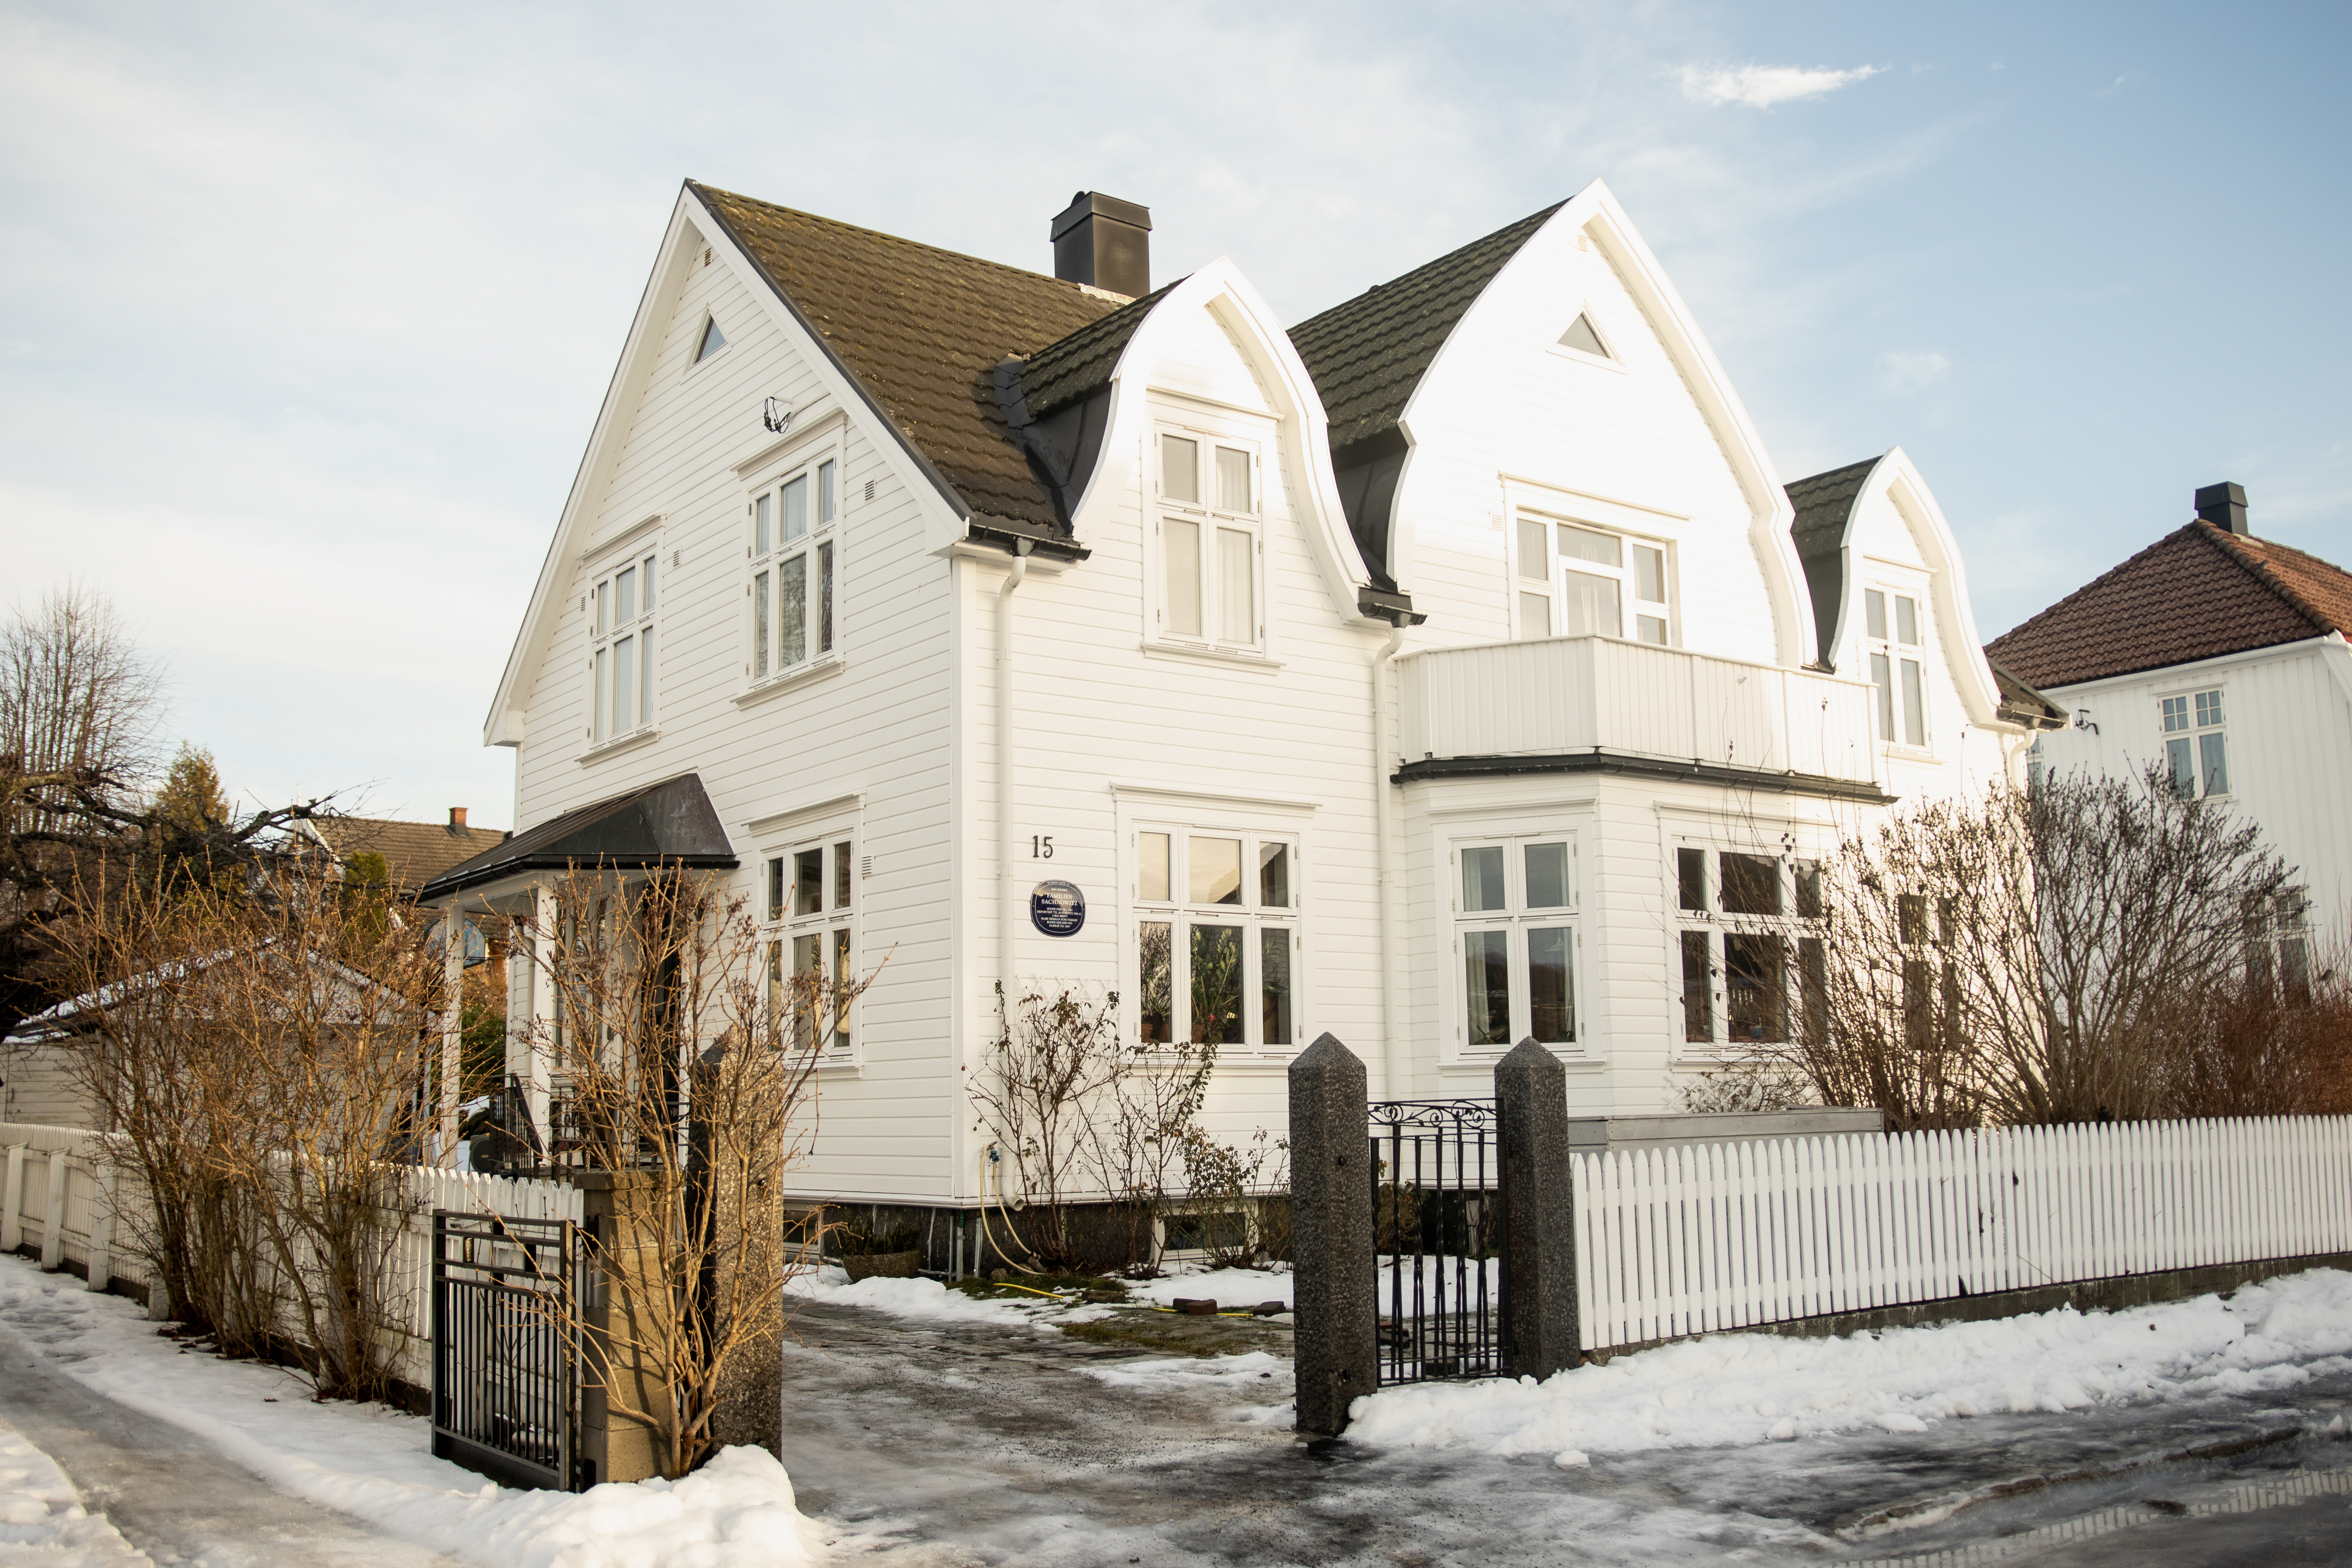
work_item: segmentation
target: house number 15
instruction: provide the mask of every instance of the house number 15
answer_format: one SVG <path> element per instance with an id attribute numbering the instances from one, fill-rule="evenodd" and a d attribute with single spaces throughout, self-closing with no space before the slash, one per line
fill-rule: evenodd
<path id="1" fill-rule="evenodd" d="M 1033 858 L 1052 858 L 1054 855 L 1054 841 L 1052 836 L 1032 836 L 1032 851 Z"/>

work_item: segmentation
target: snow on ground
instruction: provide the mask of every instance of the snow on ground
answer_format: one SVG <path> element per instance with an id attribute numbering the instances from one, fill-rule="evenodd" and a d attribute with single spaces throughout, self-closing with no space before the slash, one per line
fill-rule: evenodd
<path id="1" fill-rule="evenodd" d="M 1168 1306 L 1179 1298 L 1215 1300 L 1223 1309 L 1242 1309 L 1276 1300 L 1287 1307 L 1293 1304 L 1291 1275 L 1286 1267 L 1279 1271 L 1230 1268 L 1170 1274 L 1160 1279 L 1129 1282 L 1129 1299 Z"/>
<path id="2" fill-rule="evenodd" d="M 787 1297 L 828 1304 L 859 1307 L 913 1321 L 992 1322 L 1009 1326 L 1030 1325 L 1044 1328 L 1057 1323 L 1085 1321 L 1104 1315 L 1107 1308 L 1070 1307 L 1068 1302 L 1040 1295 L 1024 1299 L 977 1298 L 927 1279 L 867 1279 L 852 1284 L 841 1268 L 829 1264 L 792 1277 L 786 1283 Z"/>
<path id="3" fill-rule="evenodd" d="M 2352 1273 L 2319 1269 L 2242 1289 L 2226 1301 L 2216 1296 L 2108 1314 L 2061 1310 L 2039 1315 L 1817 1339 L 1745 1333 L 1711 1335 L 1570 1370 L 1549 1379 L 1423 1384 L 1390 1389 L 1355 1402 L 1349 1439 L 1374 1447 L 1456 1447 L 1498 1455 L 1551 1453 L 1563 1468 L 1581 1467 L 1588 1454 L 1743 1445 L 1858 1429 L 1918 1434 L 1948 1419 L 2005 1413 L 2063 1412 L 2095 1405 L 2267 1394 L 2352 1367 Z"/>
<path id="4" fill-rule="evenodd" d="M 0 1564 L 39 1564 L 43 1568 L 152 1568 L 151 1558 L 131 1547 L 103 1516 L 90 1517 L 82 1506 L 73 1485 L 52 1460 L 7 1424 L 0 1420 Z"/>
<path id="5" fill-rule="evenodd" d="M 1078 1370 L 1117 1387 L 1152 1389 L 1201 1388 L 1229 1389 L 1260 1397 L 1289 1394 L 1293 1367 L 1289 1358 L 1260 1351 L 1201 1358 L 1186 1357 L 1139 1360 L 1082 1365 Z"/>
<path id="6" fill-rule="evenodd" d="M 313 1402 L 301 1381 L 283 1369 L 219 1360 L 159 1336 L 138 1306 L 119 1297 L 89 1294 L 70 1275 L 44 1275 L 28 1259 L 0 1256 L 0 1327 L 55 1358 L 61 1371 L 108 1399 L 205 1437 L 229 1457 L 292 1493 L 362 1519 L 404 1539 L 496 1568 L 728 1568 L 807 1563 L 821 1554 L 821 1536 L 799 1512 L 783 1467 L 761 1449 L 731 1447 L 683 1480 L 602 1485 L 578 1495 L 504 1489 L 430 1454 L 428 1423 L 380 1405 Z M 0 1472 L 18 1463 L 0 1456 Z"/>

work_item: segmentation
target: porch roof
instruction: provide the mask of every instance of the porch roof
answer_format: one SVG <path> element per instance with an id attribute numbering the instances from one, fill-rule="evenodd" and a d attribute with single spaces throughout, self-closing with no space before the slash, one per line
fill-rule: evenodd
<path id="1" fill-rule="evenodd" d="M 656 868 L 732 869 L 740 865 L 697 773 L 687 773 L 560 815 L 441 873 L 419 890 L 419 902 L 433 905 L 467 889 L 525 872 L 581 868 L 625 870 Z"/>

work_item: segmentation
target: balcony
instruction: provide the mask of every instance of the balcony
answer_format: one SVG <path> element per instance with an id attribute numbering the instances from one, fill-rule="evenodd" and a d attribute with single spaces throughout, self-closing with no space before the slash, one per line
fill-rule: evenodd
<path id="1" fill-rule="evenodd" d="M 1402 780 L 1595 769 L 1875 801 L 1887 799 L 1878 785 L 1868 684 L 1831 675 L 1735 660 L 1601 637 L 1586 636 L 1434 649 L 1400 658 Z"/>

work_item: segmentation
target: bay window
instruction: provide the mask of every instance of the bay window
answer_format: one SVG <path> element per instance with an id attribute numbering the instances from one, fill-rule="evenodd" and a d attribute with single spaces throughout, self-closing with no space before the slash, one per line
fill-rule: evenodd
<path id="1" fill-rule="evenodd" d="M 587 598 L 590 641 L 591 717 L 588 730 L 591 745 L 600 745 L 651 726 L 654 715 L 656 676 L 656 608 L 658 550 L 652 548 L 610 564 L 595 579 Z"/>
<path id="2" fill-rule="evenodd" d="M 1161 429 L 1157 436 L 1159 516 L 1156 521 L 1159 595 L 1154 621 L 1159 637 L 1214 648 L 1255 653 L 1265 647 L 1259 459 L 1255 444 L 1197 430 Z"/>
<path id="3" fill-rule="evenodd" d="M 1137 1029 L 1142 1043 L 1286 1049 L 1297 1042 L 1297 978 L 1300 949 L 1297 843 L 1286 835 L 1154 825 L 1133 833 Z"/>
<path id="4" fill-rule="evenodd" d="M 751 537 L 748 550 L 749 654 L 744 673 L 752 685 L 790 675 L 833 656 L 836 649 L 836 585 L 839 551 L 837 458 L 830 456 L 808 462 L 759 489 L 748 504 Z"/>
<path id="5" fill-rule="evenodd" d="M 1574 844 L 1565 836 L 1546 834 L 1458 842 L 1453 849 L 1454 945 L 1463 984 L 1455 1039 L 1465 1052 L 1501 1051 L 1529 1037 L 1547 1046 L 1570 1046 L 1577 1041 Z"/>
<path id="6" fill-rule="evenodd" d="M 1678 912 L 1674 957 L 1681 991 L 1682 1038 L 1687 1045 L 1704 1047 L 1786 1042 L 1796 1026 L 1818 1026 L 1826 1004 L 1827 956 L 1819 924 L 1824 913 L 1821 868 L 1817 861 L 1685 843 L 1675 849 L 1675 878 Z"/>
<path id="7" fill-rule="evenodd" d="M 1599 635 L 1625 637 L 1663 647 L 1673 645 L 1666 547 L 1591 526 L 1522 515 L 1517 521 L 1517 609 L 1520 637 Z"/>

